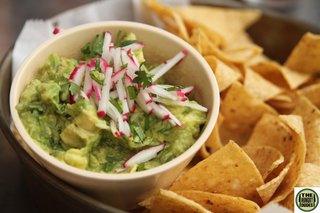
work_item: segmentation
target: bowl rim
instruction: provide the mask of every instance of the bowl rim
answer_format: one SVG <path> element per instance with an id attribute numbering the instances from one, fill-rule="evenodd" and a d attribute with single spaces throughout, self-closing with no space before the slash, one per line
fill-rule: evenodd
<path id="1" fill-rule="evenodd" d="M 110 180 L 117 181 L 132 180 L 151 176 L 162 173 L 171 169 L 182 163 L 198 151 L 208 138 L 216 123 L 218 117 L 220 104 L 220 96 L 217 81 L 209 65 L 203 57 L 189 44 L 180 38 L 162 29 L 146 24 L 136 22 L 124 21 L 103 21 L 80 25 L 69 29 L 68 29 L 44 42 L 38 47 L 27 57 L 19 68 L 13 80 L 10 90 L 10 108 L 12 119 L 19 133 L 22 137 L 26 145 L 30 148 L 32 152 L 40 158 L 40 162 L 44 161 L 54 167 L 55 169 L 62 170 L 67 173 L 95 180 Z M 14 101 L 20 96 L 15 88 L 17 88 L 25 69 L 33 59 L 35 55 L 37 55 L 50 44 L 56 42 L 61 38 L 69 36 L 79 31 L 96 28 L 121 27 L 126 27 L 128 26 L 141 29 L 142 30 L 151 31 L 156 34 L 167 37 L 185 48 L 190 54 L 190 51 L 201 64 L 205 73 L 210 78 L 209 82 L 210 88 L 213 92 L 213 98 L 212 111 L 209 117 L 207 117 L 207 122 L 205 127 L 193 145 L 177 157 L 170 161 L 159 166 L 146 170 L 133 173 L 117 174 L 101 173 L 80 169 L 67 164 L 57 159 L 49 154 L 38 144 L 31 137 L 25 128 L 15 108 L 18 102 Z"/>

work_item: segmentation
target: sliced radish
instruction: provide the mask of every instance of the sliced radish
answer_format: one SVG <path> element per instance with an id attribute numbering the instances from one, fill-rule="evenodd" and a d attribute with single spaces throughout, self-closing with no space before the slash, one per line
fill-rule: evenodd
<path id="1" fill-rule="evenodd" d="M 82 98 L 86 100 L 89 100 L 88 96 L 87 96 L 81 89 L 79 93 Z"/>
<path id="2" fill-rule="evenodd" d="M 152 98 L 149 93 L 148 93 L 146 89 L 142 89 L 144 90 L 140 90 L 140 92 L 139 92 L 142 96 L 145 103 L 148 104 L 152 102 Z"/>
<path id="3" fill-rule="evenodd" d="M 160 104 L 158 106 L 169 114 L 169 118 L 170 118 L 169 122 L 173 125 L 176 126 L 174 125 L 179 125 L 177 126 L 182 127 L 182 123 L 176 118 L 177 117 L 173 115 L 167 108 Z"/>
<path id="4" fill-rule="evenodd" d="M 86 69 L 86 65 L 85 63 L 81 63 L 77 66 L 76 66 L 70 75 L 69 78 L 70 81 L 78 85 L 79 86 L 81 86 L 85 73 Z"/>
<path id="5" fill-rule="evenodd" d="M 125 130 L 124 131 L 125 126 L 124 128 L 124 122 L 122 117 L 120 117 L 119 116 L 118 121 L 119 132 L 121 136 L 126 134 L 124 132 Z"/>
<path id="6" fill-rule="evenodd" d="M 116 83 L 116 88 L 119 96 L 119 100 L 121 101 L 123 113 L 124 114 L 128 113 L 129 111 L 128 105 L 126 99 L 127 99 L 126 94 L 125 88 L 123 84 L 123 82 L 124 81 L 120 80 Z"/>
<path id="7" fill-rule="evenodd" d="M 154 101 L 168 105 L 172 105 L 183 106 L 189 107 L 197 110 L 207 112 L 208 110 L 208 109 L 198 104 L 194 103 L 178 101 L 173 101 L 168 99 L 158 98 L 154 98 Z"/>
<path id="8" fill-rule="evenodd" d="M 95 68 L 96 63 L 96 59 L 94 58 L 92 58 L 89 63 L 89 66 L 91 70 L 94 70 Z"/>
<path id="9" fill-rule="evenodd" d="M 121 66 L 121 54 L 120 50 L 121 52 L 120 48 L 115 48 L 113 54 L 114 70 L 120 70 Z"/>
<path id="10" fill-rule="evenodd" d="M 126 72 L 126 68 L 123 68 L 117 71 L 112 74 L 112 81 L 115 83 L 121 79 L 122 79 Z"/>
<path id="11" fill-rule="evenodd" d="M 130 137 L 131 133 L 130 127 L 127 121 L 123 121 L 123 131 L 125 136 Z"/>
<path id="12" fill-rule="evenodd" d="M 133 43 L 129 45 L 123 47 L 123 48 L 125 51 L 132 50 L 132 51 L 143 48 L 144 46 L 145 45 L 141 42 L 137 42 Z"/>
<path id="13" fill-rule="evenodd" d="M 165 148 L 166 144 L 160 144 L 160 145 L 149 147 L 138 152 L 132 156 L 124 162 L 123 167 L 126 168 L 132 166 L 136 164 L 140 164 L 148 161 L 156 157 L 158 153 L 159 152 L 163 150 Z"/>
<path id="14" fill-rule="evenodd" d="M 153 110 L 151 106 L 149 105 L 151 104 L 147 104 L 142 91 L 144 90 L 141 90 L 138 94 L 136 100 L 136 101 L 143 111 L 147 113 L 147 114 L 151 114 Z"/>
<path id="15" fill-rule="evenodd" d="M 69 99 L 70 104 L 71 104 L 75 103 L 78 97 L 78 94 L 74 95 L 70 94 Z"/>
<path id="16" fill-rule="evenodd" d="M 139 62 L 134 53 L 130 48 L 127 52 L 131 61 L 138 67 L 140 66 Z"/>
<path id="17" fill-rule="evenodd" d="M 114 99 L 118 98 L 119 97 L 118 94 L 117 90 L 114 90 L 110 92 L 110 97 Z"/>
<path id="18" fill-rule="evenodd" d="M 189 95 L 194 88 L 193 86 L 188 86 L 190 87 L 186 87 L 180 90 L 180 91 L 184 93 L 184 95 Z"/>
<path id="19" fill-rule="evenodd" d="M 179 62 L 186 56 L 188 52 L 185 50 L 184 50 L 180 52 L 175 56 L 172 59 L 168 60 L 169 61 L 156 72 L 155 71 L 153 78 L 152 76 L 152 81 L 154 82 L 164 75 L 167 72 L 175 65 Z"/>
<path id="20" fill-rule="evenodd" d="M 111 43 L 112 35 L 110 32 L 105 32 L 105 34 L 102 50 L 102 58 L 103 58 L 109 63 L 111 61 L 110 52 Z"/>
<path id="21" fill-rule="evenodd" d="M 52 33 L 55 35 L 59 33 L 60 32 L 60 28 L 59 27 L 55 27 Z"/>
<path id="22" fill-rule="evenodd" d="M 129 109 L 130 112 L 134 112 L 135 110 L 135 101 L 129 97 L 129 94 L 128 89 L 126 89 L 127 99 L 127 101 Z M 130 86 L 135 86 L 133 81 L 130 76 L 129 77 L 126 73 L 124 83 L 126 88 L 127 88 Z"/>
<path id="23" fill-rule="evenodd" d="M 106 60 L 102 58 L 98 59 L 100 60 L 100 68 L 103 73 L 107 72 L 106 71 L 106 67 L 107 69 L 108 64 Z"/>
<path id="24" fill-rule="evenodd" d="M 90 71 L 91 71 L 89 67 L 90 66 L 86 66 L 85 77 L 83 86 L 83 90 L 87 97 L 90 97 L 92 92 L 92 80 L 90 75 Z"/>
<path id="25" fill-rule="evenodd" d="M 117 129 L 116 124 L 112 119 L 110 122 L 110 127 L 111 131 L 115 137 L 120 137 L 120 135 Z"/>
<path id="26" fill-rule="evenodd" d="M 156 67 L 149 71 L 150 74 L 154 75 L 160 70 L 167 64 L 167 61 L 164 62 Z M 169 85 L 170 87 L 172 86 L 170 85 Z"/>
<path id="27" fill-rule="evenodd" d="M 162 88 L 165 89 L 172 88 L 173 86 L 172 85 L 164 84 L 157 84 L 157 86 Z M 151 71 L 150 70 L 150 72 L 151 72 Z"/>
<path id="28" fill-rule="evenodd" d="M 121 118 L 122 120 L 122 116 L 118 110 L 114 105 L 109 102 L 107 105 L 107 115 L 112 119 L 115 121 L 119 121 L 117 120 Z"/>
<path id="29" fill-rule="evenodd" d="M 127 73 L 132 79 L 136 77 L 135 71 L 139 70 L 139 66 L 127 55 L 126 51 L 122 50 L 121 51 L 121 56 L 123 63 L 127 65 Z"/>
<path id="30" fill-rule="evenodd" d="M 174 95 L 166 90 L 156 85 L 151 85 L 146 89 L 150 92 L 154 94 L 164 98 L 168 98 L 174 100 L 178 100 L 178 97 Z"/>
<path id="31" fill-rule="evenodd" d="M 98 110 L 98 114 L 100 117 L 104 117 L 106 115 L 107 105 L 109 101 L 110 97 L 111 80 L 111 76 L 113 71 L 113 68 L 110 66 L 109 65 L 106 69 L 105 77 L 104 82 L 104 86 L 102 87 L 101 98 L 101 99 L 99 103 Z"/>
<path id="32" fill-rule="evenodd" d="M 95 94 L 95 96 L 98 102 L 101 100 L 101 87 L 96 81 L 92 80 L 92 88 Z"/>
<path id="33" fill-rule="evenodd" d="M 162 120 L 166 120 L 170 118 L 170 114 L 164 110 L 157 104 L 153 102 L 151 103 L 150 104 L 151 108 L 152 106 L 153 112 L 156 116 Z"/>

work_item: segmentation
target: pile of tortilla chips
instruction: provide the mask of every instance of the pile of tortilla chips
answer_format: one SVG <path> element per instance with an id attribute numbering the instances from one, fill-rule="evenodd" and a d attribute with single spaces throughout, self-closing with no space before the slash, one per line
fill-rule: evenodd
<path id="1" fill-rule="evenodd" d="M 293 210 L 293 187 L 298 186 L 320 186 L 320 82 L 316 75 L 320 70 L 320 36 L 307 33 L 296 46 L 283 66 L 263 54 L 263 49 L 253 42 L 245 30 L 262 16 L 260 11 L 252 9 L 227 9 L 202 6 L 165 6 L 154 0 L 146 0 L 145 4 L 152 12 L 151 16 L 161 22 L 167 30 L 179 36 L 196 48 L 207 61 L 215 75 L 219 85 L 222 102 L 218 121 L 211 135 L 201 150 L 200 154 L 204 159 L 180 176 L 168 190 L 162 190 L 155 196 L 143 202 L 142 205 L 154 212 L 230 212 L 256 212 L 262 207 L 271 203 L 277 202 Z"/>

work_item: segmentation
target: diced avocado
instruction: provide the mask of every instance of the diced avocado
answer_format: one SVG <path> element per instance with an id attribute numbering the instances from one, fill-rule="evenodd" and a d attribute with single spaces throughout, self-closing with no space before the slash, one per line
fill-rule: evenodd
<path id="1" fill-rule="evenodd" d="M 136 56 L 137 59 L 140 64 L 144 62 L 145 60 L 143 52 L 141 48 L 133 51 L 135 56 Z"/>
<path id="2" fill-rule="evenodd" d="M 97 116 L 95 108 L 87 101 L 83 100 L 84 101 L 79 101 L 75 104 L 71 105 L 68 109 L 68 113 L 70 113 L 76 116 L 73 120 L 72 123 L 67 126 L 62 132 L 60 136 L 64 144 L 68 147 L 76 148 L 89 147 L 95 142 L 100 139 L 100 130 L 96 125 L 102 122 L 100 120 Z M 78 105 L 78 107 L 74 106 Z"/>
<path id="3" fill-rule="evenodd" d="M 42 83 L 39 87 L 40 91 L 41 91 L 40 95 L 40 99 L 43 103 L 48 104 L 50 104 L 56 106 L 57 110 L 59 107 L 59 98 L 60 88 L 59 84 L 56 83 L 52 81 L 46 83 Z"/>
<path id="4" fill-rule="evenodd" d="M 88 160 L 87 155 L 85 149 L 73 149 L 73 148 L 66 151 L 63 159 L 65 163 L 66 163 L 72 166 L 83 169 L 86 169 L 88 164 Z"/>
<path id="5" fill-rule="evenodd" d="M 20 97 L 20 101 L 19 104 L 27 102 L 28 103 L 38 100 L 39 94 L 39 87 L 41 84 L 41 82 L 37 79 L 35 79 L 30 82 L 22 93 Z"/>
<path id="6" fill-rule="evenodd" d="M 124 41 L 127 40 L 136 40 L 137 38 L 135 34 L 131 32 L 130 32 L 128 33 L 127 33 L 123 39 Z"/>
<path id="7" fill-rule="evenodd" d="M 91 132 L 93 132 L 97 131 L 97 124 L 101 123 L 101 120 L 99 119 L 95 110 L 93 107 L 90 107 L 85 110 L 83 110 L 76 118 L 75 116 L 74 122 L 78 127 L 88 131 Z"/>

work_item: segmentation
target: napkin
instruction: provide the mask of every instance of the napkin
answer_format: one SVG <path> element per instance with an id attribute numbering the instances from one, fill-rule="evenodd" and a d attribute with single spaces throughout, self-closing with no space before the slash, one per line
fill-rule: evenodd
<path id="1" fill-rule="evenodd" d="M 64 29 L 70 28 L 79 25 L 92 22 L 112 20 L 116 20 L 133 21 L 144 22 L 144 14 L 148 12 L 143 5 L 142 0 L 106 0 L 104 1 L 99 1 L 84 5 L 67 11 L 47 20 L 27 20 L 22 30 L 15 43 L 12 58 L 12 75 L 14 76 L 19 67 L 28 55 L 43 42 L 53 36 L 53 31 L 56 24 L 59 28 Z M 185 5 L 189 4 L 189 0 L 162 0 L 163 3 L 174 5 Z"/>

